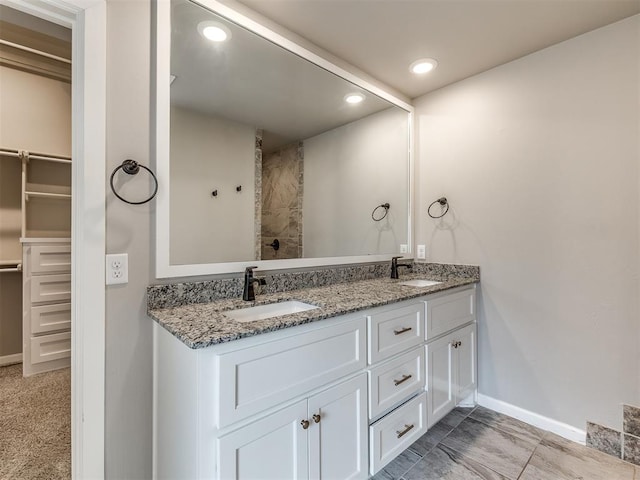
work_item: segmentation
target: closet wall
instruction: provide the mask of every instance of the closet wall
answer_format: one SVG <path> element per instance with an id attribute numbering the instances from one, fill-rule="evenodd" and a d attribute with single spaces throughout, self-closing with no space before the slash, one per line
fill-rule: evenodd
<path id="1" fill-rule="evenodd" d="M 71 157 L 71 100 L 70 65 L 0 44 L 0 149 L 21 150 L 49 155 Z M 0 153 L 0 362 L 14 356 L 18 359 L 22 349 L 22 272 L 14 267 L 22 261 L 21 235 L 68 237 L 70 233 L 70 200 L 32 196 L 23 204 L 22 181 L 22 160 L 16 156 Z M 70 58 L 70 44 L 68 40 L 38 33 L 29 29 L 24 16 L 1 6 L 0 38 L 27 46 Z M 26 180 L 32 186 L 41 186 L 52 193 L 70 194 L 70 164 L 30 160 L 27 165 L 28 173 Z M 65 33 L 53 27 L 48 33 L 64 37 Z M 17 23 L 8 23 L 9 19 Z"/>

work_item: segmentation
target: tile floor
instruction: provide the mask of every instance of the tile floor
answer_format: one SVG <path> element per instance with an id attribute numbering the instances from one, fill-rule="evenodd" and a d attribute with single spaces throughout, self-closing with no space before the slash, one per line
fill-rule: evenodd
<path id="1" fill-rule="evenodd" d="M 482 407 L 470 408 L 457 408 L 444 418 L 397 458 L 374 476 L 372 480 L 550 480 L 640 480 L 640 467 L 636 466 L 595 450 L 570 441 L 517 420 Z"/>

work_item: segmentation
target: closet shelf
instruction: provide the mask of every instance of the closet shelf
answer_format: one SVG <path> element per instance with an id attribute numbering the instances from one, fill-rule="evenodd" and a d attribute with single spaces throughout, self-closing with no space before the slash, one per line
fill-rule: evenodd
<path id="1" fill-rule="evenodd" d="M 57 163 L 70 164 L 72 163 L 72 159 L 69 157 L 57 155 L 50 155 L 42 153 L 32 152 L 28 152 L 27 160 L 37 160 L 53 162 Z M 15 149 L 0 148 L 0 156 L 3 156 L 16 158 L 20 158 L 20 151 Z"/>
<path id="2" fill-rule="evenodd" d="M 22 264 L 21 260 L 0 260 L 0 273 L 15 272 L 22 272 Z"/>
<path id="3" fill-rule="evenodd" d="M 30 197 L 37 198 L 60 199 L 71 199 L 71 188 L 66 186 L 26 183 L 25 190 L 24 194 L 27 201 Z"/>
<path id="4" fill-rule="evenodd" d="M 25 195 L 27 202 L 31 198 L 44 198 L 51 199 L 68 200 L 72 199 L 70 194 L 55 193 L 43 192 L 29 191 L 25 191 Z"/>

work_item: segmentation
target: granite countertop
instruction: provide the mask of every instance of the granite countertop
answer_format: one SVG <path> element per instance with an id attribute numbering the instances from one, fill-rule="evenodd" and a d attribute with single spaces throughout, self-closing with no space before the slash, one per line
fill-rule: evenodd
<path id="1" fill-rule="evenodd" d="M 400 282 L 416 278 L 429 278 L 419 274 L 403 275 L 401 279 L 379 278 L 261 295 L 257 292 L 255 301 L 248 302 L 238 298 L 217 300 L 207 303 L 185 305 L 162 308 L 149 308 L 148 315 L 183 343 L 193 349 L 197 349 L 256 335 L 393 303 L 477 282 L 479 278 L 461 277 L 445 279 L 439 284 L 428 287 L 415 287 L 399 285 Z M 297 313 L 245 323 L 238 322 L 224 315 L 225 311 L 278 302 L 296 300 L 318 306 L 319 308 Z"/>

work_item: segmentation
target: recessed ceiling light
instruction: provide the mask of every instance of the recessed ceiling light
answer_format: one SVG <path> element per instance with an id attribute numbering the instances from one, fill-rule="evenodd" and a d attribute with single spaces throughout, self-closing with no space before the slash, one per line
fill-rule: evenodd
<path id="1" fill-rule="evenodd" d="M 357 104 L 361 102 L 365 99 L 364 95 L 360 93 L 350 93 L 346 95 L 345 95 L 344 99 L 347 103 L 352 104 Z"/>
<path id="2" fill-rule="evenodd" d="M 417 74 L 423 74 L 431 71 L 437 67 L 438 63 L 435 59 L 425 58 L 426 59 L 421 59 L 414 62 L 410 66 L 410 72 Z"/>
<path id="3" fill-rule="evenodd" d="M 202 35 L 209 40 L 215 42 L 222 42 L 227 40 L 231 38 L 231 33 L 229 29 L 224 25 L 220 23 L 211 21 L 204 21 L 199 23 L 197 28 L 201 35 Z"/>

